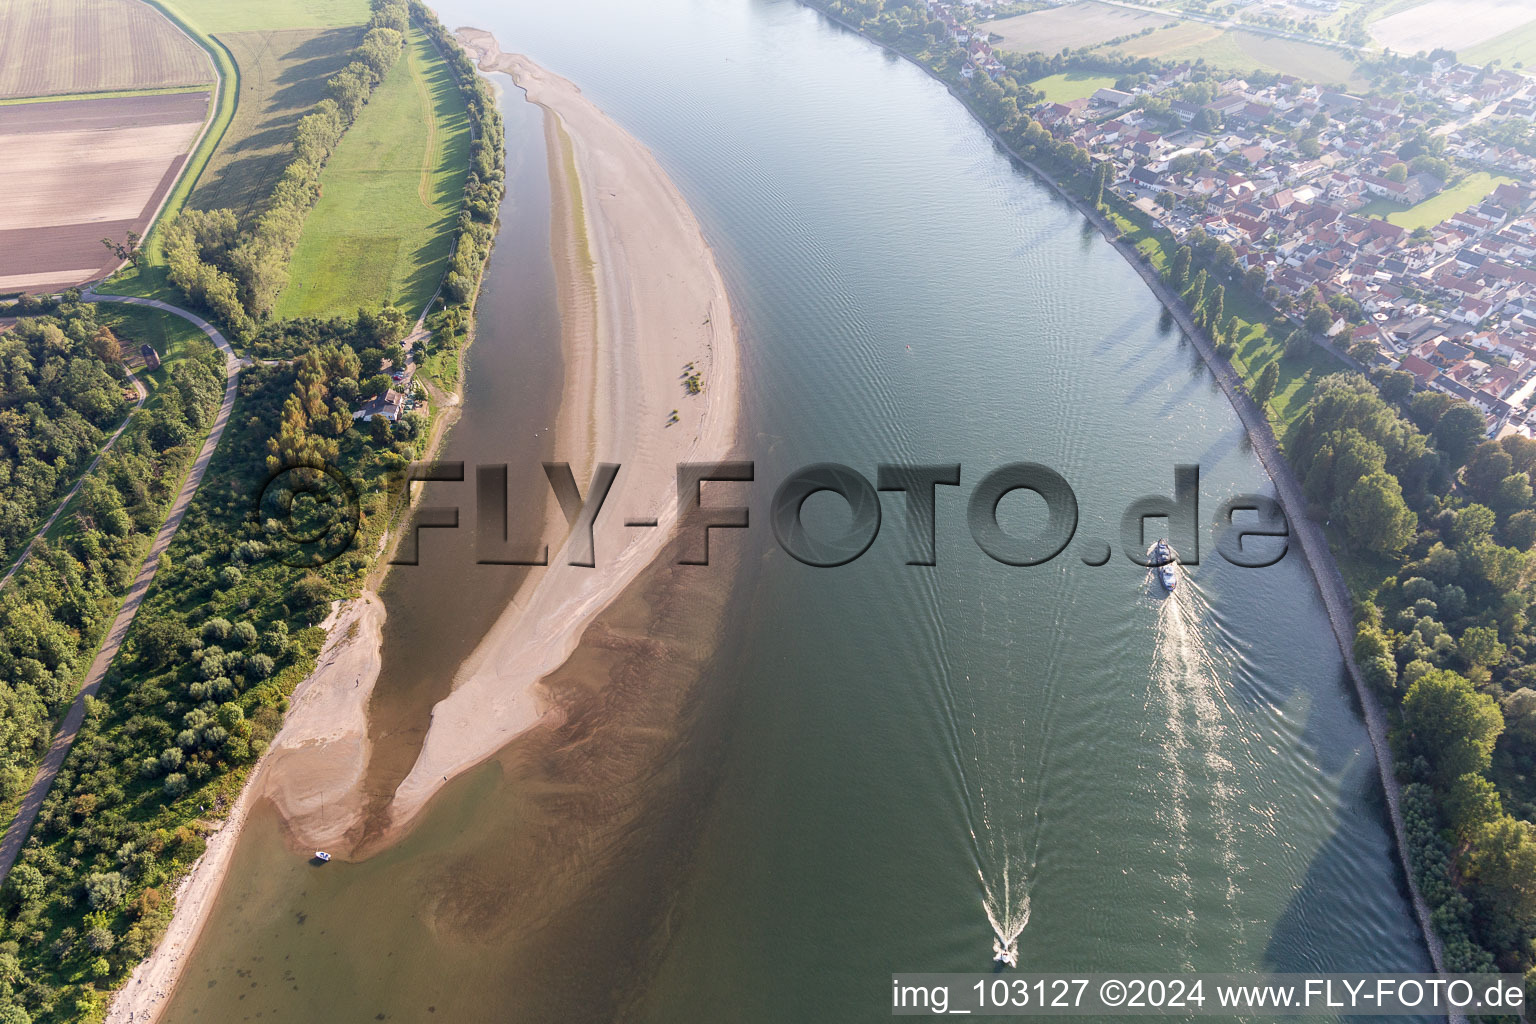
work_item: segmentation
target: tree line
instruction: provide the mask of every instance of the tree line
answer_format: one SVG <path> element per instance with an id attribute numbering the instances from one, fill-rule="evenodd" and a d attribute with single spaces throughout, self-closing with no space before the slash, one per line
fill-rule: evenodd
<path id="1" fill-rule="evenodd" d="M 83 485 L 75 505 L 52 540 L 45 541 L 0 594 L 0 746 L 0 804 L 12 798 L 29 782 L 56 718 L 70 700 L 96 646 L 139 567 L 144 551 L 160 524 L 177 479 L 194 456 L 202 429 L 209 425 L 222 392 L 222 363 L 210 344 L 197 356 L 176 362 L 157 394 L 155 412 L 136 419 Z M 56 317 L 21 321 L 14 334 L 48 336 L 63 325 L 95 337 L 100 329 L 90 305 L 64 304 Z"/>
<path id="2" fill-rule="evenodd" d="M 1400 776 L 1410 784 L 1414 868 L 1447 946 L 1450 970 L 1517 970 L 1536 978 L 1536 831 L 1529 822 L 1536 807 L 1536 595 L 1531 585 L 1536 575 L 1536 511 L 1531 484 L 1536 442 L 1519 436 L 1486 441 L 1481 412 L 1438 392 L 1413 393 L 1410 382 L 1390 373 L 1377 386 L 1357 375 L 1326 378 L 1287 442 L 1305 471 L 1309 499 L 1345 519 L 1354 544 L 1392 563 L 1395 571 L 1357 602 L 1358 630 L 1354 654 L 1367 680 L 1400 713 L 1394 739 Z"/>
<path id="3" fill-rule="evenodd" d="M 1529 992 L 1536 990 L 1536 752 L 1536 502 L 1536 441 L 1521 437 L 1487 440 L 1482 412 L 1443 393 L 1417 390 L 1411 374 L 1390 370 L 1373 379 L 1349 371 L 1324 377 L 1282 440 L 1287 459 L 1302 481 L 1312 516 L 1330 522 L 1342 560 L 1379 584 L 1354 589 L 1358 628 L 1353 654 L 1365 677 L 1390 708 L 1397 774 L 1406 785 L 1403 806 L 1411 863 L 1454 971 L 1524 972 Z M 1081 53 L 1006 55 L 1009 74 L 961 80 L 958 53 L 911 0 L 830 0 L 820 5 L 923 61 L 962 95 L 978 116 L 1023 156 L 1039 163 L 1094 204 L 1113 203 L 1089 153 L 1049 131 L 1018 108 L 1039 101 L 1025 81 L 1066 70 L 1119 70 L 1126 85 L 1166 65 L 1145 60 L 1113 67 Z M 1182 247 L 1154 228 L 1152 233 L 1168 258 L 1163 280 L 1176 290 L 1224 357 L 1235 353 L 1241 325 L 1227 310 L 1229 288 L 1240 289 L 1275 314 L 1274 324 L 1254 327 L 1282 340 L 1281 357 L 1301 357 L 1340 318 L 1358 323 L 1364 314 L 1347 297 L 1281 296 L 1268 286 L 1262 271 L 1243 273 L 1231 248 L 1193 230 Z M 1410 170 L 1441 171 L 1440 150 L 1425 136 L 1409 140 L 1401 152 Z M 1278 387 L 1280 358 L 1275 358 L 1247 386 L 1263 408 Z"/>
<path id="4" fill-rule="evenodd" d="M 417 0 L 411 0 L 410 12 L 445 59 L 465 102 L 471 127 L 470 168 L 465 184 L 463 205 L 457 222 L 453 254 L 444 284 L 444 296 L 450 304 L 466 304 L 472 300 L 494 240 L 500 202 L 505 188 L 505 141 L 503 124 L 493 91 L 477 73 L 473 63 L 429 7 Z"/>

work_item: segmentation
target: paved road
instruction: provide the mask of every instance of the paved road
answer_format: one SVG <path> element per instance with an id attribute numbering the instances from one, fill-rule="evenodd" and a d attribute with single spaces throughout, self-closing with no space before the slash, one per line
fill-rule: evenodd
<path id="1" fill-rule="evenodd" d="M 203 477 L 225 430 L 238 390 L 238 375 L 243 365 L 219 330 L 196 315 L 158 300 L 100 295 L 88 291 L 82 298 L 86 301 L 107 301 L 152 307 L 180 317 L 202 330 L 224 354 L 226 381 L 224 396 L 208 436 L 169 511 L 90 668 L 76 698 L 55 735 L 17 813 L 0 842 L 0 883 L 4 880 L 20 852 L 48 792 L 75 739 L 85 715 L 85 698 L 95 696 L 138 610 L 156 572 L 160 555 L 168 548 Z"/>
<path id="2" fill-rule="evenodd" d="M 54 525 L 63 511 L 75 497 L 86 479 L 96 470 L 102 458 L 113 446 L 126 429 L 135 414 L 144 404 L 148 396 L 148 390 L 128 369 L 129 380 L 138 395 L 138 400 L 122 423 L 101 448 L 97 455 L 58 504 L 52 514 L 28 542 L 26 546 L 0 581 L 0 586 L 4 586 L 29 558 L 36 544 Z"/>

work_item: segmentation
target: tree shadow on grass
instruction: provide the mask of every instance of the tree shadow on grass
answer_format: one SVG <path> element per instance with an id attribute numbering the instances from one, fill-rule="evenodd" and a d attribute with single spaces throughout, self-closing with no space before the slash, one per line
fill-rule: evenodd
<path id="1" fill-rule="evenodd" d="M 360 37 L 360 26 L 319 31 L 303 30 L 232 34 L 223 38 L 238 61 L 246 59 L 241 69 L 239 107 L 220 149 L 193 196 L 193 205 L 203 209 L 231 207 L 245 220 L 257 214 L 292 155 L 292 142 L 298 121 L 327 96 L 326 81 L 346 66 Z M 278 69 L 275 78 L 265 79 L 264 74 L 274 63 Z"/>

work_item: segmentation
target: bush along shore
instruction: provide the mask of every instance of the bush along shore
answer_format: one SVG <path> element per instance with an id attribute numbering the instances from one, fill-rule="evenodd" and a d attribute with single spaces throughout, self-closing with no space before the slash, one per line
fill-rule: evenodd
<path id="1" fill-rule="evenodd" d="M 1358 362 L 1317 341 L 1317 324 L 1286 318 L 1266 300 L 1262 274 L 1241 273 L 1230 247 L 1193 228 L 1181 241 L 1115 195 L 1089 153 L 1053 134 L 1026 112 L 1043 98 L 1027 83 L 1064 71 L 1131 76 L 1164 70 L 1157 61 L 1100 53 L 1002 54 L 1003 73 L 963 77 L 964 53 L 925 7 L 874 0 L 804 0 L 840 23 L 913 60 L 947 85 L 1003 146 L 1080 205 L 1128 256 L 1140 262 L 1184 323 L 1201 335 L 1219 379 L 1234 378 L 1233 399 L 1262 412 L 1301 493 L 1290 511 L 1326 541 L 1342 575 L 1312 559 L 1325 595 L 1347 584 L 1354 619 L 1335 626 L 1365 701 L 1383 705 L 1393 756 L 1383 767 L 1416 900 L 1435 959 L 1445 970 L 1522 972 L 1536 995 L 1536 714 L 1536 503 L 1532 489 L 1536 442 L 1520 436 L 1486 441 L 1481 412 L 1442 393 L 1416 391 L 1412 377 L 1398 370 L 1367 376 Z"/>
<path id="2" fill-rule="evenodd" d="M 229 810 L 278 727 L 294 687 L 311 672 L 326 635 L 319 625 L 333 603 L 361 593 L 388 528 L 402 513 L 398 487 L 409 461 L 427 456 L 430 430 L 420 413 L 365 422 L 353 414 L 389 384 L 383 361 L 399 358 L 411 318 L 388 308 L 330 320 L 257 325 L 242 296 L 260 294 L 255 281 L 236 281 L 233 262 L 217 269 L 230 281 L 252 345 L 293 358 L 251 366 L 243 373 L 226 438 L 190 508 L 14 869 L 0 888 L 0 1023 L 100 1020 L 110 994 L 155 945 L 173 914 L 173 893 Z M 130 530 L 166 472 L 150 463 L 180 450 L 159 444 L 191 429 L 158 414 L 145 420 L 142 444 L 127 445 L 106 476 L 118 491 L 92 495 L 91 520 L 80 520 L 83 549 L 37 557 L 24 584 L 43 591 L 15 604 L 47 651 L 17 650 L 14 660 L 46 682 L 27 698 L 43 705 L 20 722 L 47 717 L 47 697 L 68 673 L 74 620 L 95 597 L 120 525 Z M 382 59 L 411 17 L 431 37 L 458 80 L 476 134 L 452 263 L 426 322 L 436 334 L 426 346 L 454 350 L 472 334 L 472 306 L 495 233 L 505 171 L 502 126 L 494 95 L 424 4 L 378 3 L 369 36 Z M 260 239 L 262 219 L 278 208 L 286 226 L 313 185 L 314 162 L 300 155 L 279 187 L 295 186 L 234 244 L 206 256 L 233 260 L 235 251 L 279 253 L 289 227 Z M 331 98 L 307 122 L 328 141 L 344 105 Z M 296 493 L 314 488 L 319 500 L 298 505 L 313 522 L 293 523 L 285 510 Z M 361 55 L 352 82 L 359 92 L 376 71 Z M 189 380 L 181 408 L 202 408 L 201 387 Z M 16 745 L 34 750 L 39 731 L 34 727 Z"/>

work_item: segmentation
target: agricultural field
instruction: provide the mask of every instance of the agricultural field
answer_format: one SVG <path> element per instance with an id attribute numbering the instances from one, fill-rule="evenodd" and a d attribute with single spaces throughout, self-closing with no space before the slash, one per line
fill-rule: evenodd
<path id="1" fill-rule="evenodd" d="M 1536 22 L 1536 7 L 1527 0 L 1430 0 L 1423 4 L 1393 13 L 1373 23 L 1370 28 L 1372 38 L 1386 48 L 1409 54 L 1443 48 L 1461 53 L 1519 30 Z"/>
<path id="2" fill-rule="evenodd" d="M 1047 102 L 1061 103 L 1092 96 L 1099 88 L 1112 88 L 1116 79 L 1112 76 L 1093 75 L 1082 72 L 1068 72 L 1042 78 L 1030 83 L 1033 88 L 1040 91 Z"/>
<path id="3" fill-rule="evenodd" d="M 368 0 L 264 0 L 260 3 L 234 3 L 229 0 L 161 0 L 167 7 L 205 33 L 216 34 L 285 29 L 338 27 L 366 24 L 371 12 Z"/>
<path id="4" fill-rule="evenodd" d="M 1536 20 L 1514 30 L 1490 39 L 1459 54 L 1463 60 L 1483 64 L 1497 60 L 1510 67 L 1527 67 L 1536 66 Z"/>
<path id="5" fill-rule="evenodd" d="M 1064 48 L 1092 47 L 1122 36 L 1177 23 L 1174 19 L 1163 15 L 1136 11 L 1085 0 L 1068 6 L 1024 14 L 987 23 L 983 26 L 992 33 L 1003 37 L 1002 49 L 1023 52 L 1057 53 Z"/>
<path id="6" fill-rule="evenodd" d="M 291 156 L 294 127 L 326 94 L 326 81 L 346 65 L 361 33 L 355 28 L 325 28 L 220 33 L 216 38 L 231 54 L 238 68 L 238 103 L 235 114 L 192 192 L 189 205 L 200 209 L 231 208 L 244 219 L 266 197 Z"/>
<path id="7" fill-rule="evenodd" d="M 0 99 L 130 91 L 212 84 L 216 78 L 209 57 L 197 44 L 150 5 L 139 0 L 5 0 L 0 5 Z"/>
<path id="8" fill-rule="evenodd" d="M 277 302 L 277 317 L 324 316 L 353 312 L 360 306 L 391 302 L 419 314 L 438 286 L 445 269 L 461 199 L 470 138 L 468 120 L 459 89 L 429 40 L 413 29 L 405 51 L 343 139 L 321 174 L 322 196 L 308 218 L 291 263 L 289 283 Z"/>
<path id="9" fill-rule="evenodd" d="M 1343 84 L 1352 89 L 1365 88 L 1368 84 L 1345 53 L 1323 45 L 1278 38 L 1245 29 L 1226 29 L 1210 24 L 1187 22 L 1111 47 L 1119 52 L 1168 60 L 1204 60 L 1208 65 L 1237 73 L 1262 70 L 1294 75 L 1305 80 L 1325 85 Z"/>
<path id="10" fill-rule="evenodd" d="M 0 161 L 0 239 L 0 293 L 49 290 L 75 285 L 94 278 L 118 262 L 100 242 L 103 237 L 122 240 L 130 229 L 142 233 L 182 165 L 207 116 L 209 92 L 196 92 L 0 105 L 0 152 L 25 153 L 27 159 Z"/>
<path id="11" fill-rule="evenodd" d="M 1460 183 L 1416 205 L 1405 208 L 1384 199 L 1375 200 L 1360 209 L 1361 214 L 1382 218 L 1395 225 L 1411 230 L 1420 227 L 1432 227 L 1483 199 L 1501 184 L 1513 183 L 1515 179 L 1478 172 L 1470 175 Z"/>

